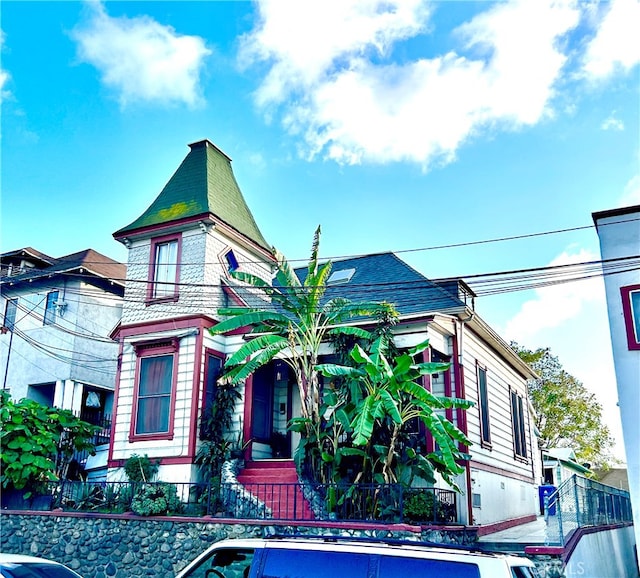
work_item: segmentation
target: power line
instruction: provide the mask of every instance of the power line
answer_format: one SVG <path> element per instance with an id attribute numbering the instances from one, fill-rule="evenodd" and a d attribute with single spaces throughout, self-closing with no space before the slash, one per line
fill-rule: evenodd
<path id="1" fill-rule="evenodd" d="M 400 254 L 456 248 L 534 238 L 596 228 L 594 224 L 516 235 L 503 236 L 486 239 L 413 248 L 378 252 L 373 254 L 389 252 Z M 613 225 L 640 221 L 640 217 L 635 217 L 598 224 L 600 228 Z M 346 254 L 322 258 L 323 262 L 328 260 L 366 257 L 371 254 Z M 199 262 L 195 263 L 181 262 L 180 265 L 217 265 L 226 266 L 221 261 L 214 262 Z M 90 265 L 113 264 L 113 260 L 108 261 L 85 261 L 83 265 Z M 238 260 L 238 264 L 262 264 L 264 261 Z M 301 258 L 288 259 L 288 263 L 305 262 L 309 259 Z M 48 269 L 32 269 L 28 272 L 40 272 L 47 273 Z M 126 266 L 137 265 L 141 263 L 128 261 Z M 126 281 L 126 279 L 112 278 L 116 281 Z M 88 278 L 96 279 L 95 275 L 87 275 Z M 65 276 L 71 273 L 64 272 Z M 55 270 L 50 274 L 56 274 Z M 8 277 L 3 282 L 7 282 Z"/>

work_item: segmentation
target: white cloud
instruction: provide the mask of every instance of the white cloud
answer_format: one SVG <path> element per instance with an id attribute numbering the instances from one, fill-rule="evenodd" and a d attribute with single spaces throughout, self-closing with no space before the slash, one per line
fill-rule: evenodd
<path id="1" fill-rule="evenodd" d="M 183 103 L 193 107 L 202 101 L 199 91 L 199 80 L 205 57 L 211 53 L 201 37 L 180 35 L 171 26 L 164 26 L 146 16 L 131 18 L 123 17 L 113 18 L 108 15 L 101 3 L 91 3 L 90 18 L 83 25 L 76 28 L 72 34 L 78 45 L 78 56 L 81 61 L 91 64 L 100 71 L 104 84 L 116 92 L 119 102 L 123 105 L 143 101 L 165 104 Z"/>
<path id="2" fill-rule="evenodd" d="M 625 127 L 623 121 L 615 117 L 615 113 L 613 113 L 601 123 L 601 130 L 612 130 L 623 131 Z"/>
<path id="3" fill-rule="evenodd" d="M 640 21 L 640 2 L 636 0 L 612 0 L 601 5 L 604 12 L 596 34 L 587 47 L 584 58 L 583 73 L 593 80 L 604 79 L 620 69 L 626 72 L 640 62 L 640 43 L 639 39 Z"/>
<path id="4" fill-rule="evenodd" d="M 460 51 L 395 65 L 385 59 L 395 43 L 428 32 L 430 7 L 424 2 L 342 0 L 305 2 L 272 0 L 260 3 L 260 19 L 254 31 L 243 38 L 242 61 L 246 64 L 266 61 L 270 68 L 255 97 L 260 107 L 283 105 L 283 123 L 290 132 L 303 135 L 308 155 L 323 154 L 342 163 L 377 162 L 408 160 L 427 166 L 435 162 L 450 162 L 463 142 L 480 131 L 496 125 L 510 129 L 536 123 L 548 113 L 556 82 L 567 59 L 558 47 L 559 40 L 579 23 L 580 13 L 574 2 L 535 1 L 520 0 L 494 4 L 454 32 L 462 44 Z"/>
<path id="5" fill-rule="evenodd" d="M 601 278 L 596 277 L 578 281 L 573 281 L 536 289 L 534 298 L 523 303 L 519 311 L 505 326 L 504 333 L 507 340 L 514 340 L 520 343 L 532 342 L 532 338 L 544 330 L 559 327 L 568 320 L 579 315 L 586 303 L 605 300 L 604 290 Z M 583 249 L 577 252 L 565 251 L 553 260 L 548 266 L 563 265 L 598 260 L 599 256 L 589 251 Z M 570 279 L 570 273 L 563 278 Z"/>
<path id="6" fill-rule="evenodd" d="M 4 68 L 0 67 L 0 102 L 5 100 L 11 97 L 11 92 L 5 88 L 11 78 L 10 75 Z M 4 32 L 0 29 L 0 50 L 4 49 L 5 41 L 5 36 Z"/>

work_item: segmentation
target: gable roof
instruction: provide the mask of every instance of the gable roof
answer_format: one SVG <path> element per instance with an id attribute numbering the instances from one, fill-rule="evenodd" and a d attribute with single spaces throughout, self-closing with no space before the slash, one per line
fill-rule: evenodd
<path id="1" fill-rule="evenodd" d="M 32 281 L 44 277 L 49 277 L 55 274 L 73 273 L 81 271 L 92 276 L 110 280 L 115 284 L 123 287 L 126 275 L 126 266 L 92 249 L 88 249 L 58 258 L 52 258 L 30 248 L 3 253 L 0 257 L 3 263 L 14 260 L 17 255 L 21 255 L 27 252 L 31 255 L 38 255 L 39 264 L 32 268 L 26 268 L 15 274 L 9 275 L 2 275 L 2 281 L 12 284 L 24 281 Z"/>
<path id="2" fill-rule="evenodd" d="M 215 217 L 269 252 L 270 248 L 259 229 L 246 203 L 237 183 L 231 167 L 231 159 L 207 139 L 189 145 L 190 151 L 158 196 L 142 215 L 130 224 L 113 234 L 116 239 L 123 238 L 128 234 L 150 227 L 188 219 Z"/>
<path id="3" fill-rule="evenodd" d="M 422 313 L 440 312 L 444 310 L 465 308 L 465 304 L 455 295 L 427 278 L 391 252 L 386 252 L 332 261 L 332 273 L 355 269 L 347 283 L 328 284 L 324 299 L 343 297 L 353 301 L 384 301 L 394 304 L 400 315 L 406 315 Z M 302 283 L 307 276 L 307 267 L 294 269 Z"/>

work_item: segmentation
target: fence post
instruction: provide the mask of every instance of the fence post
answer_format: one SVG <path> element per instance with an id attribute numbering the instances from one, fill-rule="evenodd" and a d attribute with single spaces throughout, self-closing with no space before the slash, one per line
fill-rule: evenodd
<path id="1" fill-rule="evenodd" d="M 574 475 L 573 479 L 574 491 L 574 496 L 576 512 L 576 521 L 577 527 L 581 527 L 580 520 L 580 512 L 579 493 L 579 489 L 576 476 Z"/>

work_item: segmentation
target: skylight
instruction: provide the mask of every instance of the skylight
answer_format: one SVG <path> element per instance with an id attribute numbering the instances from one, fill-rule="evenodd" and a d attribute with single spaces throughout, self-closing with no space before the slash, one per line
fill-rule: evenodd
<path id="1" fill-rule="evenodd" d="M 332 273 L 327 281 L 327 285 L 332 285 L 337 284 L 346 283 L 350 281 L 355 272 L 355 268 L 350 268 L 337 271 L 332 272 Z"/>

